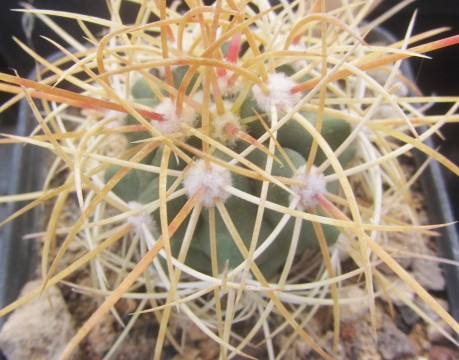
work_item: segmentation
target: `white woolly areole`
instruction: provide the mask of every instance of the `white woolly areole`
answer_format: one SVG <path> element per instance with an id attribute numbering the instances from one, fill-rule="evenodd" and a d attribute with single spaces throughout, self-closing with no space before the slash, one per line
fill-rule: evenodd
<path id="1" fill-rule="evenodd" d="M 304 209 L 315 207 L 317 203 L 317 196 L 324 195 L 327 191 L 326 187 L 326 183 L 322 174 L 317 172 L 317 168 L 313 166 L 310 171 L 310 172 L 306 174 L 306 166 L 302 166 L 297 170 L 297 174 L 293 176 L 293 179 L 299 180 L 302 184 L 300 185 L 295 185 L 291 186 L 291 190 L 300 198 L 299 206 Z"/>
<path id="2" fill-rule="evenodd" d="M 230 145 L 234 145 L 236 140 L 235 136 L 231 134 L 226 133 L 225 127 L 230 126 L 236 130 L 241 130 L 241 126 L 239 122 L 240 118 L 230 111 L 229 111 L 221 115 L 214 115 L 212 118 L 212 122 L 211 126 L 212 128 L 211 133 L 211 137 L 216 140 L 225 144 Z"/>
<path id="3" fill-rule="evenodd" d="M 229 81 L 231 78 L 234 72 L 228 71 L 225 75 L 221 76 L 220 75 L 217 79 L 219 90 L 222 96 L 229 97 L 233 96 L 234 97 L 238 95 L 242 88 L 242 85 L 240 81 L 236 81 L 234 84 Z"/>
<path id="4" fill-rule="evenodd" d="M 225 168 L 216 164 L 210 163 L 206 164 L 205 160 L 199 160 L 192 166 L 189 169 L 184 175 L 183 185 L 187 193 L 188 197 L 192 197 L 202 188 L 204 191 L 200 199 L 201 204 L 206 207 L 210 207 L 215 205 L 215 201 L 219 199 L 224 201 L 231 195 L 225 191 L 225 187 L 231 186 L 232 182 L 230 172 Z"/>
<path id="5" fill-rule="evenodd" d="M 283 73 L 268 74 L 268 79 L 267 86 L 269 90 L 268 94 L 264 93 L 261 88 L 256 85 L 252 88 L 253 95 L 260 109 L 266 112 L 270 112 L 271 106 L 274 105 L 279 111 L 293 107 L 300 100 L 300 93 L 292 94 L 292 88 L 297 84 Z"/>
<path id="6" fill-rule="evenodd" d="M 129 216 L 127 220 L 129 224 L 131 224 L 137 232 L 143 231 L 143 224 L 152 232 L 156 232 L 157 227 L 154 221 L 151 217 L 150 214 L 145 211 L 143 211 L 136 214 Z M 143 205 L 140 203 L 135 201 L 131 201 L 127 203 L 129 207 L 134 210 L 139 208 Z"/>
<path id="7" fill-rule="evenodd" d="M 160 104 L 155 107 L 155 112 L 163 115 L 164 119 L 161 121 L 151 120 L 152 125 L 156 128 L 163 134 L 169 134 L 176 133 L 181 131 L 181 124 L 193 125 L 195 118 L 195 111 L 188 107 L 184 106 L 181 117 L 177 117 L 176 108 L 176 104 L 169 98 L 165 98 Z"/>

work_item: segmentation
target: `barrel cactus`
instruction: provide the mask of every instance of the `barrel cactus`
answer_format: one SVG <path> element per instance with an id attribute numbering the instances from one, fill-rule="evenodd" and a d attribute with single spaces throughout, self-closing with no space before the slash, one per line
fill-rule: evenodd
<path id="1" fill-rule="evenodd" d="M 234 158 L 232 152 L 248 161 L 252 170 L 265 171 L 269 159 L 275 160 L 270 166 L 269 176 L 273 178 L 285 178 L 297 182 L 288 187 L 273 183 L 268 185 L 266 200 L 287 208 L 292 198 L 298 198 L 297 208 L 304 210 L 316 206 L 315 197 L 337 189 L 331 182 L 328 189 L 323 174 L 317 172 L 314 165 L 310 170 L 306 170 L 307 158 L 313 143 L 313 138 L 300 123 L 292 119 L 276 131 L 275 141 L 282 151 L 267 152 L 268 138 L 265 142 L 258 141 L 266 132 L 261 123 L 271 126 L 269 114 L 271 107 L 258 88 L 253 86 L 238 109 L 233 106 L 237 96 L 237 90 L 231 90 L 229 95 L 223 96 L 221 100 L 224 107 L 219 114 L 213 95 L 210 99 L 208 115 L 211 137 L 227 148 L 227 152 L 217 149 L 209 149 L 209 160 L 196 156 L 203 146 L 203 140 L 196 136 L 187 134 L 187 126 L 202 129 L 202 115 L 192 110 L 180 117 L 175 113 L 175 106 L 166 90 L 162 102 L 149 86 L 146 78 L 141 78 L 133 83 L 132 96 L 136 102 L 154 107 L 155 111 L 169 116 L 154 124 L 161 133 L 181 136 L 187 147 L 183 150 L 192 160 L 188 162 L 177 155 L 163 153 L 165 144 L 158 145 L 142 162 L 159 168 L 164 160 L 168 169 L 183 172 L 183 185 L 186 195 L 167 202 L 168 224 L 172 221 L 183 207 L 186 201 L 201 189 L 205 189 L 199 202 L 204 207 L 195 225 L 195 230 L 184 263 L 208 275 L 212 275 L 212 264 L 209 216 L 207 208 L 216 206 L 219 201 L 226 207 L 245 246 L 249 248 L 254 231 L 259 205 L 230 194 L 226 188 L 231 187 L 255 197 L 260 198 L 264 181 L 228 170 L 221 162 L 230 163 Z M 161 180 L 158 173 L 133 169 L 111 190 L 127 203 L 146 204 L 159 200 Z M 276 236 L 256 262 L 266 279 L 271 279 L 286 261 L 294 229 L 294 220 L 292 216 L 282 227 L 282 233 Z M 214 261 L 219 274 L 227 267 L 233 269 L 242 264 L 245 258 L 220 214 L 215 217 L 216 254 Z M 336 117 L 329 116 L 322 119 L 322 135 L 334 152 L 344 142 L 351 132 L 350 123 Z M 279 224 L 282 218 L 283 212 L 267 209 L 259 225 L 258 245 L 262 244 Z M 299 242 L 295 250 L 296 254 L 318 247 L 319 243 L 313 227 L 310 221 L 303 221 L 300 226 Z M 285 64 L 279 69 L 275 68 L 268 81 L 288 84 L 284 95 L 289 102 L 300 98 L 301 93 L 295 96 L 288 94 L 295 83 L 285 74 L 286 69 L 294 70 Z M 188 222 L 184 221 L 170 239 L 172 254 L 176 258 L 181 250 Z M 328 245 L 335 243 L 339 233 L 338 229 L 330 225 L 323 225 Z M 182 84 L 178 80 L 186 74 L 187 68 L 183 66 L 171 69 L 176 89 Z M 317 112 L 298 112 L 302 119 L 315 127 L 317 123 Z M 132 146 L 139 139 L 149 139 L 152 135 L 145 131 L 129 136 Z M 350 145 L 342 157 L 341 166 L 351 160 L 355 151 L 354 146 Z M 239 139 L 234 131 L 243 131 L 258 147 Z M 114 166 L 105 171 L 105 181 L 109 180 L 122 166 Z M 161 223 L 159 208 L 151 213 L 155 225 Z M 198 97 L 202 97 L 202 85 L 195 80 L 193 86 Z M 326 159 L 322 151 L 313 162 L 318 165 Z M 168 176 L 166 188 L 170 188 L 177 176 Z M 275 98 L 272 105 L 277 109 L 288 104 L 279 104 Z M 162 230 L 156 226 L 155 238 L 160 236 Z M 257 119 L 257 113 L 265 118 Z M 133 117 L 127 122 L 136 122 Z M 220 164 L 215 163 L 212 159 L 218 160 Z M 159 77 L 162 82 L 167 80 Z"/>
<path id="2" fill-rule="evenodd" d="M 400 159 L 417 147 L 459 174 L 456 167 L 423 143 L 447 119 L 425 116 L 417 105 L 429 102 L 399 69 L 401 60 L 458 42 L 457 36 L 410 48 L 410 36 L 395 44 L 372 43 L 365 37 L 379 21 L 362 23 L 373 2 L 365 1 L 328 8 L 325 1 L 296 1 L 275 5 L 266 0 L 237 1 L 221 0 L 207 6 L 198 1 L 167 5 L 161 1 L 132 1 L 138 12 L 133 24 L 124 24 L 120 12 L 122 1 L 110 2 L 111 19 L 35 9 L 26 9 L 52 25 L 52 15 L 78 19 L 90 43 L 69 37 L 61 27 L 59 33 L 73 45 L 74 52 L 55 44 L 64 56 L 52 64 L 35 54 L 34 58 L 45 66 L 39 83 L 4 74 L 1 79 L 17 86 L 3 89 L 28 100 L 39 122 L 38 132 L 19 140 L 50 149 L 57 156 L 47 179 L 59 177 L 58 186 L 49 180 L 33 206 L 55 197 L 43 245 L 43 287 L 2 310 L 3 314 L 90 263 L 93 277 L 93 291 L 104 294 L 105 300 L 70 342 L 63 357 L 69 356 L 94 325 L 123 297 L 139 299 L 138 311 L 159 311 L 155 355 L 158 360 L 167 341 L 180 349 L 167 327 L 179 312 L 219 345 L 220 359 L 246 354 L 247 346 L 262 332 L 265 338 L 266 357 L 275 358 L 287 352 L 274 339 L 286 324 L 294 330 L 291 339 L 299 339 L 326 359 L 338 349 L 341 301 L 349 284 L 358 282 L 375 325 L 375 286 L 387 287 L 387 277 L 377 264 L 384 263 L 457 332 L 459 326 L 383 247 L 388 232 L 431 236 L 431 228 L 419 225 Z M 331 308 L 333 344 L 317 341 L 307 327 L 321 307 Z M 78 205 L 79 212 L 70 226 L 61 231 L 58 217 L 70 202 Z M 70 246 L 84 248 L 82 257 L 67 263 Z M 103 27 L 101 38 L 91 32 L 85 23 Z M 251 329 L 238 335 L 237 324 L 244 321 Z M 58 84 L 65 78 L 73 90 L 62 90 Z M 56 250 L 52 250 L 58 234 L 65 233 Z M 340 265 L 344 258 L 353 265 L 346 270 Z M 33 98 L 41 99 L 42 113 Z M 424 40 L 430 34 L 420 34 L 417 39 Z M 431 126 L 421 134 L 420 125 Z"/>

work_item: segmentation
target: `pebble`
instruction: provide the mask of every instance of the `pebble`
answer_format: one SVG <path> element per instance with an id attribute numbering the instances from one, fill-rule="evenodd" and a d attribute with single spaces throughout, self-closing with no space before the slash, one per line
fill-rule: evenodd
<path id="1" fill-rule="evenodd" d="M 65 302 L 58 288 L 52 287 L 41 295 L 14 311 L 5 323 L 0 332 L 0 348 L 7 360 L 53 360 L 57 358 L 71 338 L 74 333 L 74 324 Z M 22 294 L 25 294 L 41 285 L 41 281 L 31 281 L 22 289 Z"/>

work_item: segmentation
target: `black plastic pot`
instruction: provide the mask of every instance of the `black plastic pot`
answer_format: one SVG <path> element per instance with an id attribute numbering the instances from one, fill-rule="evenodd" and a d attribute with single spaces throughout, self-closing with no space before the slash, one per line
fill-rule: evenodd
<path id="1" fill-rule="evenodd" d="M 36 268 L 36 241 L 24 239 L 25 235 L 31 234 L 39 229 L 40 208 L 36 208 L 0 228 L 0 304 L 1 308 L 16 299 L 20 290 L 26 281 L 30 279 Z M 46 155 L 44 151 L 35 147 L 19 144 L 2 146 L 0 152 L 0 191 L 1 195 L 12 194 L 17 194 L 40 190 L 46 169 Z M 16 123 L 0 122 L 0 132 L 24 135 L 30 134 L 36 123 L 26 102 L 22 102 L 19 108 L 18 117 Z M 14 203 L 0 204 L 0 221 L 2 221 L 27 203 Z M 4 318 L 0 318 L 0 324 L 4 323 Z"/>
<path id="2" fill-rule="evenodd" d="M 430 222 L 440 224 L 452 223 L 455 222 L 453 207 L 450 200 L 442 169 L 439 163 L 432 161 L 421 177 L 421 183 L 424 194 Z M 459 267 L 456 265 L 442 264 L 444 276 L 446 281 L 446 290 L 450 308 L 449 311 L 458 322 L 459 320 Z M 456 226 L 450 225 L 437 230 L 440 234 L 438 240 L 438 244 L 441 258 L 442 257 L 459 263 L 459 238 Z M 419 165 L 426 160 L 425 154 L 415 153 L 416 160 Z M 433 139 L 429 139 L 424 143 L 433 148 L 435 147 Z"/>

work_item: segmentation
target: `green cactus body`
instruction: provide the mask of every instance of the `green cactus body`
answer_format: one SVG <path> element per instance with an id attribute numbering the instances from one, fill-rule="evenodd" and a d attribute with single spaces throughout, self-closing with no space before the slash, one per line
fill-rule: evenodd
<path id="1" fill-rule="evenodd" d="M 115 186 L 112 190 L 117 195 L 125 201 L 129 202 L 133 201 L 140 202 L 139 199 L 143 199 L 145 194 L 145 189 L 153 190 L 154 185 L 157 180 L 157 174 L 136 169 L 131 169 Z M 117 165 L 107 169 L 105 173 L 105 180 L 107 181 L 115 175 L 122 167 Z M 147 201 L 153 200 L 153 196 L 149 196 Z"/>
<path id="2" fill-rule="evenodd" d="M 283 164 L 274 161 L 271 175 L 286 178 L 292 178 L 298 168 L 305 165 L 312 146 L 312 136 L 295 119 L 291 119 L 276 132 L 276 139 L 296 169 L 291 169 L 283 159 L 281 153 L 276 151 L 275 155 Z M 157 174 L 139 170 L 132 170 L 113 188 L 114 192 L 126 201 L 145 203 L 157 200 L 159 196 L 159 178 Z M 188 251 L 185 262 L 188 266 L 210 275 L 212 267 L 210 236 L 209 211 L 204 205 Z M 284 263 L 290 248 L 296 219 L 290 218 L 276 239 L 259 257 L 256 262 L 266 277 L 271 278 L 277 274 Z M 219 273 L 227 267 L 234 268 L 244 262 L 244 257 L 217 208 L 215 208 L 216 249 Z M 257 215 L 258 206 L 231 195 L 225 202 L 225 206 L 238 233 L 246 248 L 250 247 Z M 266 132 L 257 118 L 259 114 L 267 125 L 271 126 L 269 118 L 259 107 L 253 96 L 249 94 L 239 110 L 239 116 L 241 123 L 247 122 L 247 133 L 254 138 L 259 138 Z M 334 151 L 350 134 L 351 128 L 347 121 L 324 115 L 321 134 Z M 140 103 L 154 108 L 160 101 L 146 79 L 139 79 L 132 88 L 132 96 Z M 257 247 L 266 240 L 285 215 L 270 209 L 265 209 L 257 241 Z M 312 223 L 302 220 L 296 254 L 302 253 L 307 249 L 318 248 L 318 241 Z M 251 195 L 260 196 L 262 182 L 239 174 L 231 173 L 232 186 Z M 266 200 L 287 207 L 291 200 L 291 194 L 277 185 L 270 183 Z M 178 256 L 188 223 L 187 219 L 177 230 L 170 242 L 173 256 Z M 174 218 L 186 202 L 185 196 L 167 201 L 168 223 Z M 254 149 L 246 158 L 260 168 L 265 168 L 267 155 L 258 149 Z M 174 67 L 172 72 L 175 87 L 179 88 L 189 66 Z M 334 226 L 322 226 L 328 244 L 334 244 L 340 232 Z M 185 170 L 186 163 L 171 156 L 169 160 L 169 170 Z M 162 148 L 157 148 L 150 157 L 150 164 L 159 167 L 163 156 Z M 355 154 L 351 145 L 339 158 L 344 166 Z M 286 64 L 275 69 L 284 77 L 295 73 L 290 65 Z M 130 142 L 149 137 L 147 132 L 128 134 Z M 314 112 L 300 112 L 311 124 L 315 125 L 317 116 Z M 185 140 L 191 146 L 200 149 L 202 142 L 196 138 L 190 137 Z M 212 156 L 221 160 L 230 161 L 230 157 L 219 151 L 213 151 Z M 185 92 L 188 95 L 198 79 L 198 75 L 194 74 Z M 323 153 L 319 148 L 315 163 L 320 164 L 326 159 Z M 239 141 L 233 150 L 240 153 L 247 147 Z M 158 209 L 151 214 L 157 225 L 161 223 Z M 110 178 L 118 168 L 114 167 L 107 170 L 106 179 Z M 338 184 L 328 184 L 328 190 L 336 192 Z M 176 177 L 168 176 L 167 189 L 171 186 Z M 201 118 L 195 122 L 201 127 Z"/>
<path id="3" fill-rule="evenodd" d="M 126 201 L 133 201 L 147 203 L 159 199 L 159 178 L 156 174 L 138 170 L 132 170 L 114 187 L 114 192 Z M 306 164 L 306 158 L 312 146 L 312 138 L 300 124 L 291 120 L 277 132 L 277 139 L 288 157 L 297 169 Z M 210 274 L 211 270 L 210 229 L 208 209 L 204 208 L 187 254 L 185 263 L 194 269 Z M 257 260 L 257 264 L 268 279 L 274 277 L 285 262 L 290 247 L 295 221 L 292 217 L 272 244 Z M 225 201 L 225 206 L 246 248 L 249 249 L 257 214 L 257 205 L 245 201 L 234 196 Z M 244 262 L 244 256 L 238 248 L 219 212 L 216 209 L 215 222 L 217 241 L 217 259 L 219 272 L 223 271 L 226 267 L 233 268 Z M 325 116 L 323 123 L 322 134 L 333 149 L 337 148 L 350 133 L 350 126 L 345 121 Z M 298 254 L 318 247 L 318 241 L 312 223 L 302 220 L 298 245 L 296 250 Z M 257 247 L 269 236 L 282 218 L 283 214 L 266 209 L 263 217 Z M 247 193 L 260 196 L 262 182 L 248 178 L 238 174 L 232 174 L 232 186 Z M 270 183 L 267 200 L 287 207 L 291 196 L 288 192 L 276 185 Z M 177 230 L 171 240 L 172 255 L 177 257 L 189 221 L 185 221 Z M 168 223 L 170 223 L 186 202 L 184 196 L 168 201 Z M 296 172 L 285 164 L 274 161 L 272 175 L 290 179 Z M 264 169 L 267 155 L 256 149 L 246 158 L 259 167 Z M 333 226 L 323 225 L 323 230 L 328 244 L 334 244 L 340 231 Z M 183 170 L 186 164 L 172 156 L 169 160 L 169 170 Z M 151 165 L 159 167 L 162 159 L 162 149 L 157 149 L 152 157 Z M 353 157 L 353 150 L 351 146 L 341 158 L 343 165 Z M 259 126 L 249 126 L 249 134 L 253 136 L 261 136 L 262 132 Z M 231 158 L 216 150 L 212 155 L 217 158 L 227 161 Z M 315 113 L 302 113 L 311 123 L 315 125 Z M 154 211 L 152 216 L 156 223 L 160 224 L 159 211 Z M 315 163 L 323 162 L 324 157 L 323 152 L 319 152 Z M 107 179 L 116 171 L 117 167 L 107 170 Z M 241 117 L 247 116 L 247 108 L 242 108 Z M 246 147 L 239 144 L 235 150 L 240 152 Z M 168 189 L 172 184 L 174 177 L 168 177 Z M 336 185 L 329 184 L 329 190 L 336 191 Z M 149 88 L 144 88 L 147 94 L 153 96 Z M 276 158 L 282 159 L 281 153 L 276 152 Z M 139 87 L 135 87 L 136 96 L 139 96 Z M 155 97 L 151 102 L 158 101 Z M 194 144 L 192 140 L 187 142 Z"/>
<path id="4" fill-rule="evenodd" d="M 172 73 L 173 77 L 174 86 L 178 89 L 181 84 L 183 79 L 188 71 L 190 67 L 187 65 L 182 65 L 184 66 L 179 66 L 174 69 Z M 189 95 L 195 84 L 198 78 L 198 74 L 195 72 L 192 77 L 185 91 L 185 95 Z"/>
<path id="5" fill-rule="evenodd" d="M 143 105 L 153 108 L 159 104 L 159 100 L 153 92 L 148 88 L 147 90 L 146 88 L 141 90 L 144 91 L 150 96 L 148 97 L 144 97 L 136 98 L 136 102 Z M 126 133 L 127 140 L 132 144 L 139 141 L 143 140 L 148 139 L 150 135 L 147 131 L 136 131 L 132 132 Z M 128 115 L 125 120 L 126 125 L 138 125 L 138 121 L 131 115 Z M 140 91 L 139 88 L 136 92 Z M 136 82 L 139 83 L 140 81 Z"/>
<path id="6" fill-rule="evenodd" d="M 303 221 L 302 223 L 297 252 L 302 252 L 309 248 L 316 248 L 319 244 L 312 224 L 308 221 Z M 285 190 L 271 183 L 268 190 L 267 200 L 280 205 L 288 207 L 291 195 Z M 294 220 L 292 217 L 276 240 L 279 244 L 278 249 L 282 254 L 281 258 L 285 258 L 288 250 L 294 227 Z M 295 172 L 287 166 L 274 162 L 273 164 L 272 175 L 288 178 L 292 178 Z M 286 154 L 297 169 L 306 164 L 306 161 L 302 155 L 294 150 L 287 148 L 283 148 Z M 339 232 L 334 226 L 323 225 L 323 229 L 327 243 L 331 244 L 335 242 Z M 283 216 L 283 214 L 272 210 L 267 209 L 265 215 L 269 223 L 274 227 L 278 224 Z M 255 151 L 253 155 L 253 161 L 257 161 L 262 167 L 266 161 L 266 156 L 259 151 Z M 255 192 L 259 196 L 261 192 L 261 182 L 255 182 L 256 189 Z M 276 156 L 281 157 L 280 153 L 276 152 Z"/>
<path id="7" fill-rule="evenodd" d="M 296 151 L 306 158 L 310 151 L 312 143 L 312 137 L 295 119 L 291 119 L 277 131 L 277 141 L 283 146 L 292 149 Z M 321 134 L 334 151 L 347 138 L 351 130 L 350 126 L 346 121 L 329 116 L 324 116 L 322 126 Z M 257 106 L 255 100 L 251 99 L 244 102 L 241 108 L 241 117 L 244 119 L 253 119 L 248 125 L 250 129 L 250 133 L 256 138 L 258 138 L 265 134 L 266 131 L 260 121 L 256 119 L 256 114 L 264 114 Z M 309 122 L 315 125 L 317 116 L 314 112 L 301 112 L 301 115 L 305 117 Z M 324 161 L 325 157 L 322 151 L 318 151 L 316 163 L 320 163 Z M 270 124 L 266 115 L 262 118 L 269 126 Z"/>
<path id="8" fill-rule="evenodd" d="M 249 248 L 254 228 L 257 212 L 257 206 L 253 204 L 249 204 L 243 200 L 235 197 L 231 197 L 225 202 L 225 206 L 231 217 L 232 221 L 236 228 L 246 248 Z M 219 271 L 223 271 L 227 263 L 230 269 L 236 267 L 245 259 L 238 248 L 221 216 L 217 210 L 215 223 L 217 238 L 217 258 L 219 267 Z M 209 232 L 210 228 L 208 210 L 204 210 L 202 216 L 203 225 L 200 232 L 197 234 L 200 239 L 199 241 L 202 246 L 202 250 L 210 257 L 210 239 Z M 244 177 L 239 175 L 232 175 L 233 186 L 243 191 L 250 192 L 252 189 L 251 181 Z M 259 238 L 264 239 L 268 236 L 272 229 L 269 223 L 263 219 Z"/>
<path id="9" fill-rule="evenodd" d="M 132 97 L 138 101 L 140 101 L 145 100 L 150 101 L 155 105 L 160 102 L 157 96 L 153 91 L 148 80 L 145 78 L 140 78 L 134 82 L 134 84 L 131 89 L 131 93 Z"/>

